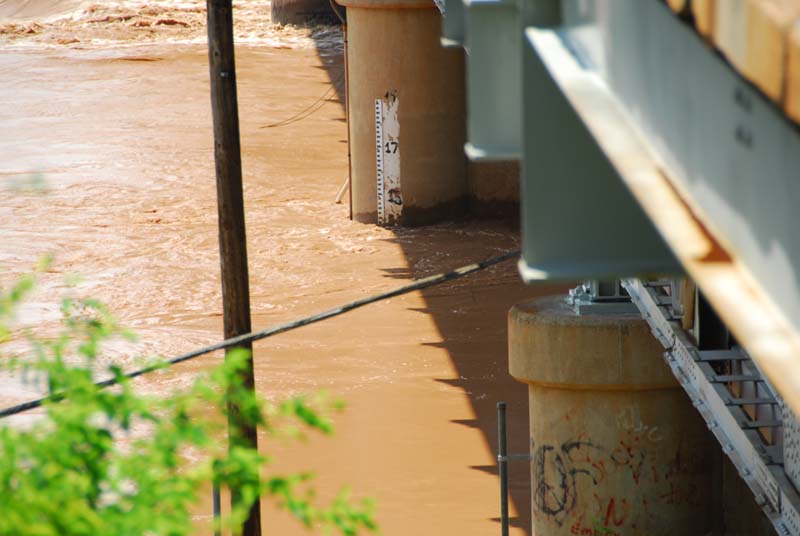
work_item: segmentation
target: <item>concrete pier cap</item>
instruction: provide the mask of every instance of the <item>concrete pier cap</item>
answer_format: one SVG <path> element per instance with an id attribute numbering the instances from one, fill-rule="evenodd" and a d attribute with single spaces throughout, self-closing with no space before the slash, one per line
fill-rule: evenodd
<path id="1" fill-rule="evenodd" d="M 351 204 L 353 219 L 367 223 L 377 223 L 379 219 L 379 194 L 384 196 L 385 215 L 383 224 L 421 225 L 462 215 L 467 210 L 468 184 L 464 146 L 466 134 L 463 49 L 444 49 L 440 44 L 441 16 L 432 0 L 336 0 L 347 9 L 347 51 L 349 106 L 349 133 L 351 160 Z M 379 165 L 385 188 L 378 192 Z M 379 130 L 376 126 L 378 110 L 384 121 Z M 380 165 L 377 151 L 381 144 L 383 153 Z"/>
<path id="2" fill-rule="evenodd" d="M 702 535 L 711 531 L 714 439 L 661 357 L 663 351 L 639 315 L 577 315 L 562 297 L 550 297 L 516 305 L 509 313 L 509 355 L 511 376 L 528 384 L 529 397 L 533 533 L 537 536 L 574 535 Z"/>

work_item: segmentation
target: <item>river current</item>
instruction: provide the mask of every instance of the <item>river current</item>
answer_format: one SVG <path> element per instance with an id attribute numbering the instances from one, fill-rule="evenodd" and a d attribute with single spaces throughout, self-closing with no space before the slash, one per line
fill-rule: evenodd
<path id="1" fill-rule="evenodd" d="M 111 343 L 103 357 L 133 367 L 141 355 L 175 355 L 222 338 L 215 189 L 203 2 L 142 1 L 0 0 L 0 284 L 6 286 L 50 253 L 55 259 L 18 317 L 17 333 L 32 325 L 48 333 L 59 327 L 58 299 L 66 295 L 96 297 L 108 304 L 121 323 L 139 333 L 139 343 Z M 301 446 L 261 441 L 277 461 L 275 470 L 311 469 L 319 474 L 319 494 L 328 498 L 344 483 L 377 499 L 383 534 L 482 535 L 498 532 L 498 484 L 494 465 L 496 401 L 510 402 L 511 449 L 527 451 L 527 389 L 507 375 L 505 315 L 512 303 L 551 290 L 521 286 L 512 262 L 467 279 L 391 300 L 255 345 L 257 388 L 267 399 L 325 389 L 347 402 L 333 438 L 315 438 Z M 347 175 L 347 136 L 340 83 L 343 66 L 341 30 L 335 27 L 297 28 L 271 24 L 268 1 L 235 1 L 238 79 L 253 324 L 260 329 L 516 248 L 517 232 L 501 223 L 451 222 L 421 229 L 393 230 L 349 221 L 347 205 L 333 202 Z M 211 354 L 166 373 L 137 379 L 137 387 L 152 394 L 179 388 L 222 358 Z M 523 535 L 530 518 L 527 468 L 519 466 L 511 482 L 516 534 Z M 0 378 L 0 405 L 10 405 L 38 395 L 36 388 L 6 374 Z M 299 528 L 267 506 L 264 529 L 273 534 L 298 534 Z M 307 118 L 276 128 L 264 127 L 293 117 L 325 95 L 322 106 Z M 199 520 L 207 518 L 211 503 L 198 505 Z"/>

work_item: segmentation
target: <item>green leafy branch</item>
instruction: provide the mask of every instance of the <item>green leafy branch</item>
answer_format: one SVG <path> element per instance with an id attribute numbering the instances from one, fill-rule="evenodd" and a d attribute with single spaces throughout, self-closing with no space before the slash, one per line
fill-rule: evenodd
<path id="1" fill-rule="evenodd" d="M 99 359 L 103 343 L 115 337 L 133 338 L 133 334 L 120 327 L 104 305 L 94 300 L 65 299 L 62 303 L 63 329 L 56 337 L 43 338 L 29 332 L 30 352 L 3 360 L 3 367 L 39 380 L 52 397 L 30 426 L 0 425 L 0 535 L 186 535 L 196 530 L 190 516 L 201 492 L 212 482 L 238 491 L 241 499 L 221 524 L 235 532 L 258 496 L 272 499 L 307 527 L 348 536 L 377 531 L 372 501 L 353 502 L 345 489 L 328 505 L 318 506 L 309 473 L 276 476 L 265 472 L 271 459 L 233 438 L 229 447 L 223 440 L 232 406 L 237 408 L 236 419 L 272 434 L 302 435 L 303 430 L 332 434 L 333 426 L 329 414 L 342 406 L 323 397 L 294 397 L 273 405 L 260 399 L 241 382 L 250 355 L 242 349 L 229 352 L 223 364 L 194 380 L 190 388 L 162 397 L 141 395 L 119 365 L 103 365 Z M 0 289 L 0 343 L 10 341 L 15 333 L 11 326 L 15 311 L 35 286 L 35 275 L 20 278 L 9 290 Z M 112 389 L 95 385 L 99 375 L 112 375 L 117 383 Z"/>

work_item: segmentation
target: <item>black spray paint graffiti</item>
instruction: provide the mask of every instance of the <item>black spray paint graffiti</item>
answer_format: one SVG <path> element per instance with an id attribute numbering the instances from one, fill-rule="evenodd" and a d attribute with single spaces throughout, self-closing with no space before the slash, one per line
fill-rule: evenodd
<path id="1" fill-rule="evenodd" d="M 602 451 L 603 449 L 587 441 L 567 441 L 558 448 L 550 445 L 532 446 L 533 458 L 533 476 L 535 484 L 534 497 L 534 505 L 539 511 L 553 519 L 560 527 L 577 504 L 577 489 L 576 480 L 578 475 L 587 475 L 596 485 L 602 476 L 596 467 L 587 468 L 584 463 L 573 459 L 573 454 L 582 451 L 595 450 Z"/>

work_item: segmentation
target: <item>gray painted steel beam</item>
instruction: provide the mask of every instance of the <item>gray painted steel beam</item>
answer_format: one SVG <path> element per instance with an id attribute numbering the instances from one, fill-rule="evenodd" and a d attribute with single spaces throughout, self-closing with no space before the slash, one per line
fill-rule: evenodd
<path id="1" fill-rule="evenodd" d="M 564 0 L 562 39 L 589 69 L 595 70 L 606 83 L 682 192 L 686 193 L 710 223 L 711 231 L 730 257 L 744 264 L 797 332 L 800 328 L 800 235 L 797 231 L 797 208 L 800 203 L 800 130 L 769 100 L 743 78 L 689 26 L 674 16 L 664 3 L 651 0 L 599 0 L 592 2 Z"/>
<path id="2" fill-rule="evenodd" d="M 520 107 L 521 99 L 520 64 L 520 50 L 522 46 L 521 27 L 515 0 L 464 0 L 466 31 L 464 43 L 467 54 L 466 68 L 467 76 L 467 141 L 465 151 L 470 160 L 507 160 L 518 159 L 520 155 L 521 120 Z"/>
<path id="3" fill-rule="evenodd" d="M 531 40 L 523 52 L 523 139 L 522 215 L 523 255 L 519 270 L 526 281 L 563 278 L 614 278 L 624 276 L 682 273 L 679 265 L 620 178 L 619 174 L 583 120 L 562 92 L 551 70 L 559 61 L 545 62 Z"/>
<path id="4" fill-rule="evenodd" d="M 462 0 L 444 0 L 444 5 L 445 9 L 443 13 L 441 42 L 442 46 L 449 48 L 452 47 L 459 47 L 463 46 L 464 34 L 464 10 Z"/>

